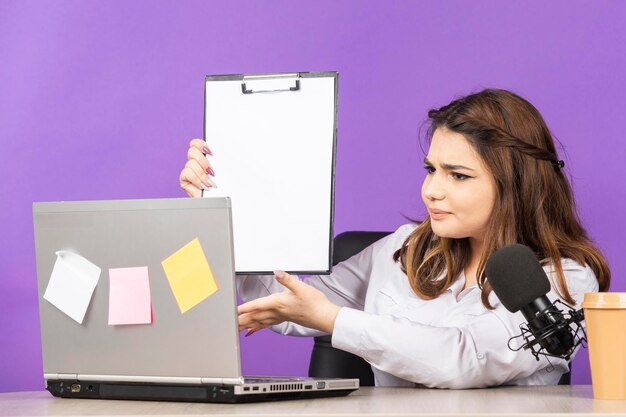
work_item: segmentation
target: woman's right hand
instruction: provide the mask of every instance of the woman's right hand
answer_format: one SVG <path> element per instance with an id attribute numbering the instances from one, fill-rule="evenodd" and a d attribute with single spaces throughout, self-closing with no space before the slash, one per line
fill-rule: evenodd
<path id="1" fill-rule="evenodd" d="M 203 139 L 192 139 L 187 154 L 187 161 L 179 176 L 180 185 L 190 197 L 202 197 L 202 189 L 218 188 L 211 177 L 215 175 L 205 154 L 212 155 L 212 153 Z"/>

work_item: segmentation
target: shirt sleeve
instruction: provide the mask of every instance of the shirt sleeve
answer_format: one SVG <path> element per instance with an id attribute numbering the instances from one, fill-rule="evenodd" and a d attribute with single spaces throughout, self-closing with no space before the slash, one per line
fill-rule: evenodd
<path id="1" fill-rule="evenodd" d="M 311 276 L 302 280 L 306 284 L 311 286 L 323 292 L 331 302 L 341 307 L 347 307 L 357 310 L 363 309 L 368 284 L 372 268 L 372 260 L 375 252 L 391 237 L 387 236 L 371 245 L 362 251 L 343 262 L 334 266 L 331 274 L 323 276 L 319 275 Z M 281 292 L 287 289 L 275 280 L 274 276 L 260 276 L 250 275 L 248 276 L 238 276 L 236 280 L 237 289 L 240 296 L 245 302 L 261 297 Z M 325 333 L 289 322 L 285 322 L 270 328 L 277 332 L 283 334 L 298 336 L 317 336 Z"/>
<path id="2" fill-rule="evenodd" d="M 499 385 L 527 377 L 543 369 L 548 369 L 552 366 L 567 370 L 567 361 L 551 357 L 549 362 L 543 355 L 538 362 L 531 353 L 524 350 L 514 351 L 508 348 L 509 339 L 520 334 L 519 325 L 525 322 L 522 313 L 509 314 L 492 292 L 489 299 L 496 310 L 483 310 L 462 326 L 443 327 L 424 324 L 400 317 L 367 313 L 346 307 L 341 309 L 336 319 L 332 341 L 333 346 L 360 356 L 377 368 L 400 378 L 430 387 L 447 388 L 478 388 Z M 581 288 L 597 288 L 597 281 L 589 268 L 568 264 L 565 269 L 569 287 L 575 286 L 572 293 L 582 296 Z M 548 295 L 553 301 L 556 295 L 552 290 Z M 558 379 L 558 372 L 553 379 L 555 384 Z"/>

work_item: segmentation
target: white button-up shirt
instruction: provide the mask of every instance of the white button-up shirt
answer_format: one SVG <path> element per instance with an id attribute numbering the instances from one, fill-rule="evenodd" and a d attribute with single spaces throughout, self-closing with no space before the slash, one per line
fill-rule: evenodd
<path id="1" fill-rule="evenodd" d="M 393 261 L 393 253 L 401 247 L 415 226 L 406 225 L 351 258 L 335 266 L 330 276 L 313 276 L 303 281 L 320 290 L 334 303 L 342 307 L 336 319 L 332 339 L 332 346 L 362 357 L 371 364 L 377 386 L 421 386 L 445 388 L 477 388 L 504 384 L 521 385 L 555 385 L 562 374 L 568 371 L 568 363 L 563 359 L 541 357 L 538 362 L 531 353 L 525 350 L 513 351 L 508 347 L 509 338 L 521 334 L 519 325 L 526 322 L 521 312 L 513 314 L 507 311 L 492 291 L 489 298 L 494 310 L 485 309 L 480 298 L 481 292 L 477 285 L 464 289 L 465 279 L 463 274 L 440 296 L 432 300 L 424 300 L 415 295 L 398 263 Z M 576 302 L 577 310 L 585 293 L 598 291 L 598 282 L 590 268 L 568 259 L 561 260 L 570 293 Z M 239 276 L 237 285 L 240 296 L 246 301 L 285 290 L 272 276 Z M 323 333 L 289 322 L 271 327 L 274 331 L 284 334 L 303 336 L 317 336 Z M 556 273 L 549 265 L 545 269 L 554 290 Z M 553 289 L 547 296 L 553 301 L 559 298 Z"/>

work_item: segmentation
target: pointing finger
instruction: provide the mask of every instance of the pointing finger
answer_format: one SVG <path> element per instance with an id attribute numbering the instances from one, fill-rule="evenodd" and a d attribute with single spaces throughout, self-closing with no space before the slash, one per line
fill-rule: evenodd
<path id="1" fill-rule="evenodd" d="M 270 296 L 259 298 L 240 305 L 238 307 L 238 314 L 240 315 L 251 312 L 275 309 L 277 307 L 278 303 L 274 296 L 270 294 Z"/>

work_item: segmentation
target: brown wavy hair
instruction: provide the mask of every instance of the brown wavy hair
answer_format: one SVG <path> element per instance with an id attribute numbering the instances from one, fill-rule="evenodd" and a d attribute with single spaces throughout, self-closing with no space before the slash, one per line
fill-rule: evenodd
<path id="1" fill-rule="evenodd" d="M 607 261 L 588 236 L 578 216 L 570 183 L 563 170 L 563 162 L 559 160 L 552 135 L 538 110 L 525 99 L 509 91 L 496 89 L 487 89 L 456 100 L 445 106 L 428 111 L 428 137 L 429 142 L 435 130 L 444 128 L 463 135 L 476 150 L 493 176 L 496 184 L 496 197 L 487 231 L 477 275 L 483 306 L 492 309 L 487 297 L 492 290 L 485 274 L 485 263 L 493 252 L 507 245 L 517 243 L 530 247 L 539 258 L 551 262 L 557 274 L 557 294 L 572 306 L 574 302 L 568 290 L 560 258 L 570 258 L 582 265 L 589 265 L 597 277 L 601 291 L 608 290 L 610 283 L 610 271 Z M 437 237 L 432 230 L 428 216 L 411 234 L 394 256 L 394 261 L 399 261 L 416 295 L 424 299 L 434 299 L 444 292 L 459 276 L 471 256 L 468 238 L 457 239 Z"/>

